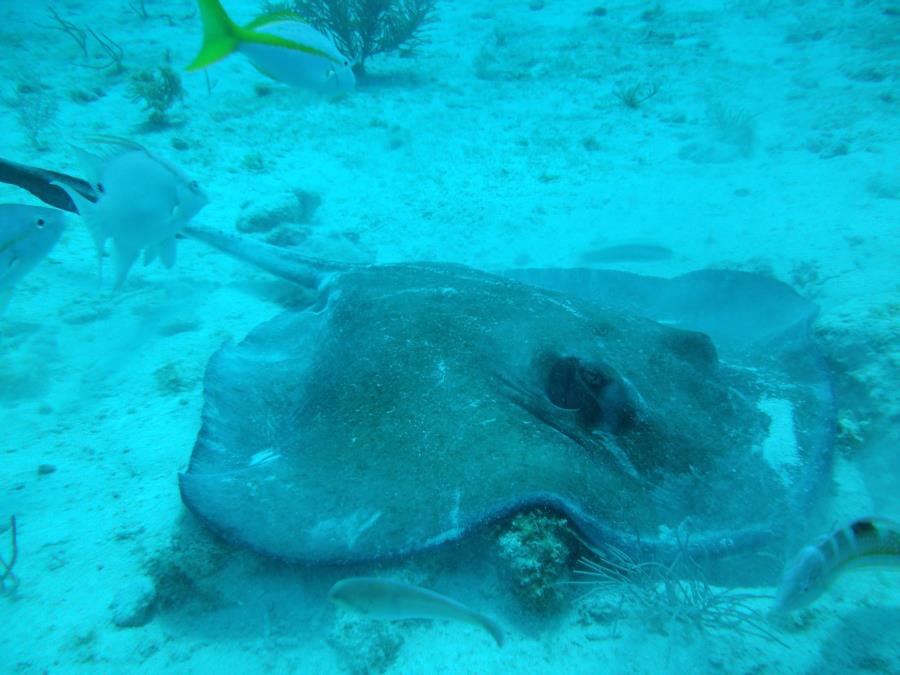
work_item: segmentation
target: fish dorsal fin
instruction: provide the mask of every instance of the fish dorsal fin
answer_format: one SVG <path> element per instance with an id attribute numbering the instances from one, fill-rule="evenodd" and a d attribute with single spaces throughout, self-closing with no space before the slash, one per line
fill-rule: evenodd
<path id="1" fill-rule="evenodd" d="M 91 143 L 110 146 L 117 147 L 123 150 L 130 150 L 141 151 L 149 155 L 150 154 L 145 147 L 133 140 L 110 134 L 93 134 L 85 137 L 85 140 Z"/>
<path id="2" fill-rule="evenodd" d="M 77 146 L 72 146 L 77 158 L 79 164 L 82 168 L 86 179 L 94 189 L 99 191 L 99 187 L 101 183 L 102 166 L 106 162 L 106 158 L 89 152 Z"/>
<path id="3" fill-rule="evenodd" d="M 166 160 L 150 152 L 147 148 L 133 140 L 113 135 L 101 134 L 87 136 L 84 140 L 100 145 L 104 145 L 119 150 L 110 153 L 100 159 L 106 161 L 121 154 L 126 151 L 140 152 L 173 175 L 177 181 L 187 184 L 191 184 L 191 178 L 180 169 Z"/>

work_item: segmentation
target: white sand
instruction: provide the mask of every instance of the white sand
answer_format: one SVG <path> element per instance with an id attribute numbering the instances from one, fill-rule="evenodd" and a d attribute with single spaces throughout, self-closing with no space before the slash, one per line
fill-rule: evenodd
<path id="1" fill-rule="evenodd" d="M 193 57 L 201 30 L 191 2 L 164 2 L 171 21 L 155 16 L 143 22 L 120 1 L 72 2 L 54 3 L 63 18 L 103 31 L 125 48 L 127 73 L 119 76 L 78 66 L 90 62 L 37 6 L 9 2 L 0 6 L 2 94 L 11 101 L 20 82 L 39 87 L 59 108 L 40 152 L 32 148 L 12 106 L 0 105 L 4 157 L 78 174 L 68 143 L 99 132 L 131 137 L 177 163 L 201 182 L 213 200 L 196 221 L 226 229 L 261 196 L 305 189 L 323 198 L 302 250 L 330 258 L 386 261 L 448 259 L 486 269 L 513 265 L 572 266 L 590 249 L 625 240 L 655 241 L 676 251 L 672 260 L 619 267 L 666 276 L 711 265 L 770 271 L 822 305 L 818 328 L 850 397 L 843 402 L 840 475 L 823 531 L 869 507 L 886 516 L 900 517 L 896 437 L 883 437 L 900 412 L 900 283 L 900 18 L 891 2 L 693 1 L 663 3 L 659 17 L 641 19 L 649 3 L 608 3 L 606 17 L 587 16 L 598 1 L 547 0 L 543 9 L 530 11 L 526 0 L 441 1 L 430 39 L 412 58 L 374 57 L 369 67 L 377 82 L 335 102 L 273 84 L 269 96 L 257 96 L 253 86 L 268 82 L 239 56 L 210 68 L 211 95 L 203 74 L 184 74 L 187 97 L 175 111 L 184 126 L 147 134 L 138 127 L 146 113 L 128 97 L 129 74 L 161 64 L 167 52 L 178 70 Z M 281 568 L 238 555 L 215 581 L 224 598 L 215 610 L 193 601 L 161 612 L 143 628 L 119 628 L 112 624 L 114 594 L 166 548 L 182 511 L 175 475 L 186 466 L 199 422 L 204 364 L 218 346 L 276 313 L 291 287 L 189 240 L 181 241 L 176 269 L 136 266 L 120 293 L 98 288 L 93 245 L 76 216 L 60 245 L 19 287 L 0 323 L 0 519 L 16 513 L 20 525 L 17 597 L 0 597 L 0 673 L 235 672 L 351 672 L 354 664 L 393 673 L 900 672 L 900 596 L 897 573 L 869 572 L 846 578 L 815 607 L 772 629 L 790 648 L 739 633 L 664 634 L 634 617 L 609 618 L 610 599 L 595 595 L 544 621 L 527 616 L 492 577 L 488 548 L 472 543 L 469 555 L 418 559 L 408 574 L 496 616 L 509 632 L 502 651 L 478 628 L 420 622 L 378 626 L 335 615 L 325 604 L 326 588 L 346 571 Z M 641 83 L 658 85 L 659 92 L 636 110 L 624 107 L 614 92 Z M 69 92 L 98 88 L 105 94 L 94 102 L 76 103 Z M 0 200 L 34 203 L 28 194 L 0 185 Z M 250 19 L 255 3 L 231 1 L 237 18 Z M 39 464 L 53 464 L 55 473 L 38 475 Z M 173 149 L 173 138 L 186 140 L 188 150 Z"/>

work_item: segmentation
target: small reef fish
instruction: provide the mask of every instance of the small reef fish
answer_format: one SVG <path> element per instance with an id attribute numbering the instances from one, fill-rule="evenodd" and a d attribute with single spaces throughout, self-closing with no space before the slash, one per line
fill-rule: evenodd
<path id="1" fill-rule="evenodd" d="M 464 622 L 481 627 L 488 631 L 499 646 L 503 646 L 504 637 L 501 629 L 495 621 L 446 596 L 413 585 L 377 578 L 357 577 L 340 580 L 329 590 L 329 598 L 336 604 L 373 618 L 395 620 L 419 618 L 432 619 L 444 619 Z"/>
<path id="2" fill-rule="evenodd" d="M 777 590 L 773 613 L 782 614 L 807 606 L 816 600 L 826 589 L 829 583 L 845 570 L 865 566 L 900 566 L 900 523 L 882 518 L 871 517 L 856 520 L 848 525 L 820 538 L 802 549 L 786 567 Z"/>
<path id="3" fill-rule="evenodd" d="M 177 168 L 152 154 L 138 144 L 124 139 L 103 136 L 96 139 L 114 149 L 108 156 L 98 156 L 81 149 L 75 149 L 86 178 L 99 197 L 93 203 L 70 185 L 60 182 L 54 183 L 68 194 L 91 232 L 102 264 L 107 240 L 112 240 L 116 288 L 120 287 L 138 256 L 143 250 L 145 265 L 158 256 L 168 269 L 174 265 L 176 254 L 176 234 L 208 203 L 208 199 L 197 183 Z"/>
<path id="4" fill-rule="evenodd" d="M 647 242 L 626 242 L 589 250 L 582 254 L 581 262 L 587 264 L 606 264 L 622 262 L 652 262 L 670 259 L 673 255 L 673 251 L 668 246 Z"/>
<path id="5" fill-rule="evenodd" d="M 193 71 L 204 68 L 237 51 L 245 55 L 256 69 L 268 77 L 292 86 L 309 89 L 326 94 L 334 94 L 349 91 L 356 85 L 350 60 L 341 54 L 331 39 L 317 31 L 298 16 L 288 12 L 278 12 L 264 15 L 242 27 L 230 18 L 218 0 L 198 0 L 204 33 L 200 52 L 186 70 Z"/>
<path id="6" fill-rule="evenodd" d="M 20 280 L 47 255 L 59 240 L 66 223 L 63 212 L 51 208 L 14 204 L 0 204 L 0 312 L 5 307 L 16 283 Z"/>

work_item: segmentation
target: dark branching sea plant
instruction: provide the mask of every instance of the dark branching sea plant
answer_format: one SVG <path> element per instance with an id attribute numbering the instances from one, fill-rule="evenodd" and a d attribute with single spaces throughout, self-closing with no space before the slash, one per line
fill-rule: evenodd
<path id="1" fill-rule="evenodd" d="M 10 517 L 10 523 L 9 527 L 11 543 L 11 552 L 8 560 L 0 556 L 0 594 L 13 594 L 18 586 L 18 579 L 13 572 L 18 556 L 16 520 L 14 515 Z"/>
<path id="2" fill-rule="evenodd" d="M 400 49 L 411 49 L 423 43 L 422 30 L 426 25 L 436 20 L 436 0 L 293 0 L 289 2 L 265 2 L 264 9 L 268 12 L 288 12 L 298 15 L 319 31 L 331 37 L 340 51 L 353 61 L 356 75 L 365 74 L 365 62 L 371 56 Z"/>
<path id="3" fill-rule="evenodd" d="M 686 629 L 701 632 L 729 630 L 745 635 L 752 635 L 788 646 L 766 627 L 764 616 L 753 605 L 754 601 L 769 597 L 763 595 L 744 593 L 714 587 L 707 581 L 702 566 L 688 553 L 685 545 L 681 545 L 675 560 L 667 564 L 651 561 L 639 562 L 625 552 L 611 546 L 601 549 L 589 546 L 592 556 L 580 558 L 575 573 L 580 579 L 569 583 L 590 587 L 591 592 L 607 592 L 618 595 L 621 606 L 631 608 L 637 617 L 656 627 L 661 632 L 669 635 Z"/>

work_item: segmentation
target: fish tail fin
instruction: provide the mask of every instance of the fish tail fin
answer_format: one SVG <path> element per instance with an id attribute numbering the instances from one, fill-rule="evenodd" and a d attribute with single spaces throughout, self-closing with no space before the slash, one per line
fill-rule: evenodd
<path id="1" fill-rule="evenodd" d="M 241 41 L 242 29 L 228 15 L 219 0 L 198 0 L 203 28 L 203 41 L 200 51 L 192 63 L 187 66 L 186 71 L 195 71 L 205 68 L 214 63 L 225 58 L 237 49 Z"/>
<path id="2" fill-rule="evenodd" d="M 498 646 L 501 647 L 504 645 L 504 635 L 502 630 L 498 623 L 491 618 L 487 616 L 479 614 L 477 619 L 477 623 L 487 630 L 495 640 Z"/>

